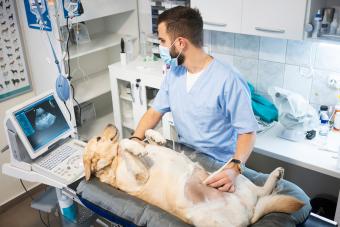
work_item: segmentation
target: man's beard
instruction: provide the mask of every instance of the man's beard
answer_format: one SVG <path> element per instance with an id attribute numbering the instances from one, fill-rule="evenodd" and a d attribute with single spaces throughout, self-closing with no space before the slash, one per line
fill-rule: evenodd
<path id="1" fill-rule="evenodd" d="M 178 52 L 177 54 L 174 46 L 173 46 L 170 51 L 170 54 L 171 58 L 177 58 L 178 65 L 182 65 L 184 62 L 185 58 L 183 54 L 181 52 L 180 56 Z"/>

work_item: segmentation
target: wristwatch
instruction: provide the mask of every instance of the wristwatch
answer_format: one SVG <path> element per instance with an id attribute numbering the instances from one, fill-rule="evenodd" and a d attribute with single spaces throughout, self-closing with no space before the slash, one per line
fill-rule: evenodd
<path id="1" fill-rule="evenodd" d="M 236 159 L 232 159 L 230 162 L 235 164 L 237 167 L 241 175 L 242 173 L 243 175 L 243 173 L 245 169 L 245 164 L 240 161 L 241 160 Z"/>

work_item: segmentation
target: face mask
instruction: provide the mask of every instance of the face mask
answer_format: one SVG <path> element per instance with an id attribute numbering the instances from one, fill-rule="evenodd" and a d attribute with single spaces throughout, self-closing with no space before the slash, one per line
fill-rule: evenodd
<path id="1" fill-rule="evenodd" d="M 170 53 L 170 49 L 174 44 L 176 40 L 171 44 L 171 46 L 170 47 L 166 47 L 159 45 L 159 51 L 161 59 L 168 65 L 176 67 L 177 65 L 178 67 L 178 57 L 181 55 L 182 51 L 181 49 L 180 53 L 177 56 L 176 58 L 172 58 Z"/>

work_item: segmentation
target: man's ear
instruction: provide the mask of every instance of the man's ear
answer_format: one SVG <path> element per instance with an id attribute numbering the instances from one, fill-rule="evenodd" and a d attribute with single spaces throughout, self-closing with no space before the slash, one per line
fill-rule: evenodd
<path id="1" fill-rule="evenodd" d="M 178 43 L 177 45 L 175 44 L 177 48 L 178 51 L 182 50 L 183 53 L 184 49 L 185 51 L 188 45 L 188 40 L 186 38 L 182 37 L 178 37 Z"/>

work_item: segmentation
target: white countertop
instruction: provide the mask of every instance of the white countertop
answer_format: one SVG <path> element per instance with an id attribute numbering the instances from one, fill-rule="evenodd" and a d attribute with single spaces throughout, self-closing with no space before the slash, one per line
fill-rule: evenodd
<path id="1" fill-rule="evenodd" d="M 138 78 L 142 79 L 142 83 L 151 85 L 156 88 L 160 88 L 163 78 L 163 63 L 161 60 L 155 61 L 144 61 L 142 57 L 138 56 L 137 58 L 129 62 L 125 65 L 123 65 L 119 62 L 113 64 L 109 66 L 110 74 L 119 79 L 134 80 Z"/>
<path id="2" fill-rule="evenodd" d="M 261 134 L 257 135 L 254 152 L 267 156 L 289 163 L 299 166 L 331 176 L 340 179 L 340 169 L 336 169 L 337 157 L 337 153 L 320 149 L 317 145 L 315 145 L 313 140 L 311 141 L 305 140 L 301 142 L 294 142 L 283 139 L 278 137 L 283 127 L 279 124 L 277 124 L 267 131 Z M 340 132 L 331 132 L 328 138 L 332 138 L 334 140 L 340 141 Z"/>

